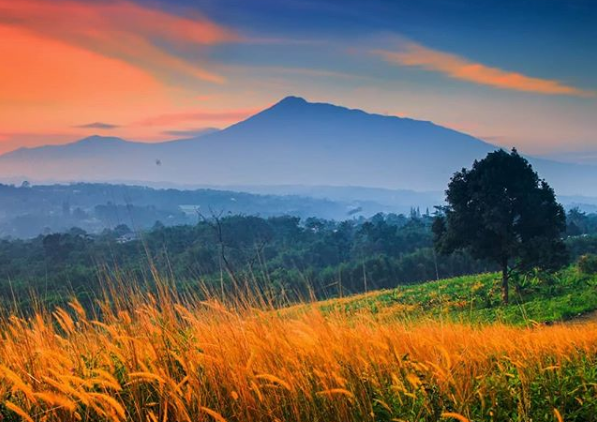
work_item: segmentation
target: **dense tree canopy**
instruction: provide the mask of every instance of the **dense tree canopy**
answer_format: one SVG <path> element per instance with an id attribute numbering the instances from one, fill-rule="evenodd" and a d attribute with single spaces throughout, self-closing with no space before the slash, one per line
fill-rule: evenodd
<path id="1" fill-rule="evenodd" d="M 559 268 L 566 263 L 567 255 L 562 236 L 566 228 L 566 218 L 564 210 L 556 201 L 554 191 L 545 181 L 540 179 L 529 163 L 513 149 L 510 153 L 500 150 L 490 153 L 483 160 L 475 161 L 471 169 L 464 169 L 454 174 L 446 192 L 447 206 L 443 208 L 443 213 L 434 223 L 435 246 L 440 253 L 449 253 L 464 248 L 477 258 L 494 260 L 502 269 L 502 289 L 504 302 L 508 302 L 508 281 L 510 272 L 515 269 L 524 271 L 533 268 L 551 270 Z"/>
<path id="2" fill-rule="evenodd" d="M 322 298 L 372 289 L 393 287 L 402 284 L 496 269 L 487 263 L 474 260 L 466 253 L 437 257 L 432 250 L 431 216 L 413 212 L 410 217 L 396 214 L 379 214 L 370 219 L 358 219 L 341 222 L 311 218 L 304 220 L 289 216 L 265 218 L 250 216 L 226 215 L 217 220 L 209 217 L 195 225 L 167 226 L 156 224 L 152 230 L 134 233 L 127 227 L 122 225 L 98 235 L 88 234 L 78 228 L 29 240 L 0 240 L 0 303 L 12 303 L 14 295 L 18 301 L 25 302 L 32 290 L 43 300 L 54 303 L 65 300 L 73 293 L 85 296 L 100 292 L 106 273 L 115 274 L 116 269 L 126 281 L 152 278 L 148 263 L 152 263 L 158 272 L 172 277 L 179 285 L 194 288 L 206 284 L 218 292 L 223 288 L 233 294 L 234 278 L 242 285 L 246 281 L 279 297 L 309 297 L 312 293 Z"/>

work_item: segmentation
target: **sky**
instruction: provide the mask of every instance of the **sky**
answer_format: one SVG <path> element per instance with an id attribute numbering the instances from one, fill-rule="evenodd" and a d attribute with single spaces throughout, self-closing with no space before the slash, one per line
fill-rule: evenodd
<path id="1" fill-rule="evenodd" d="M 478 137 L 499 146 L 514 147 L 527 153 L 578 160 L 597 151 L 597 2 L 588 0 L 267 0 L 0 0 L 0 153 L 24 147 L 71 142 L 93 134 L 150 142 L 190 137 L 209 128 L 223 128 L 241 120 L 290 95 L 357 108 L 376 113 L 428 120 Z"/>

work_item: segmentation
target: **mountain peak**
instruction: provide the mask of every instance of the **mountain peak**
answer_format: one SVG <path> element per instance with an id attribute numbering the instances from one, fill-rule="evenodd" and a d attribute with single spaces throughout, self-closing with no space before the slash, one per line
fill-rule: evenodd
<path id="1" fill-rule="evenodd" d="M 312 105 L 307 100 L 301 97 L 295 96 L 287 96 L 272 106 L 269 110 L 285 110 L 292 111 L 297 109 L 302 108 L 307 105 Z"/>
<path id="2" fill-rule="evenodd" d="M 304 116 L 305 113 L 312 114 L 332 113 L 334 114 L 340 111 L 355 111 L 363 113 L 361 110 L 353 110 L 340 106 L 323 102 L 313 102 L 309 101 L 304 98 L 296 96 L 287 96 L 269 108 L 258 114 L 271 114 L 271 112 L 278 114 Z"/>
<path id="3" fill-rule="evenodd" d="M 284 105 L 293 104 L 305 104 L 308 102 L 304 98 L 296 96 L 291 95 L 284 98 L 278 102 L 278 105 L 286 104 Z"/>

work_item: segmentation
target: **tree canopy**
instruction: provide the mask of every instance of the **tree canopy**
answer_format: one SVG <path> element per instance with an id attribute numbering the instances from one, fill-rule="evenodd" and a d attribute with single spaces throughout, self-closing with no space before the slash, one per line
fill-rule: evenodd
<path id="1" fill-rule="evenodd" d="M 510 273 L 514 270 L 526 271 L 531 269 L 554 270 L 562 267 L 567 261 L 567 255 L 562 236 L 566 229 L 566 216 L 563 207 L 557 203 L 553 189 L 538 176 L 526 159 L 514 149 L 510 152 L 500 150 L 490 153 L 482 160 L 474 162 L 471 169 L 463 169 L 453 175 L 446 192 L 447 203 L 433 225 L 435 247 L 439 253 L 448 254 L 460 249 L 468 250 L 476 258 L 494 260 L 502 269 L 502 295 L 505 303 L 509 301 L 508 282 Z"/>

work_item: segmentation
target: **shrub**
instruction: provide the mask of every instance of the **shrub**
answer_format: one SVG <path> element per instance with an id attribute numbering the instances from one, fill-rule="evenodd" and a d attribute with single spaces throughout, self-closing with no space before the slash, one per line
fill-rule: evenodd
<path id="1" fill-rule="evenodd" d="M 578 268 L 581 273 L 586 274 L 597 274 L 597 255 L 591 254 L 585 254 L 580 257 L 578 261 Z"/>

